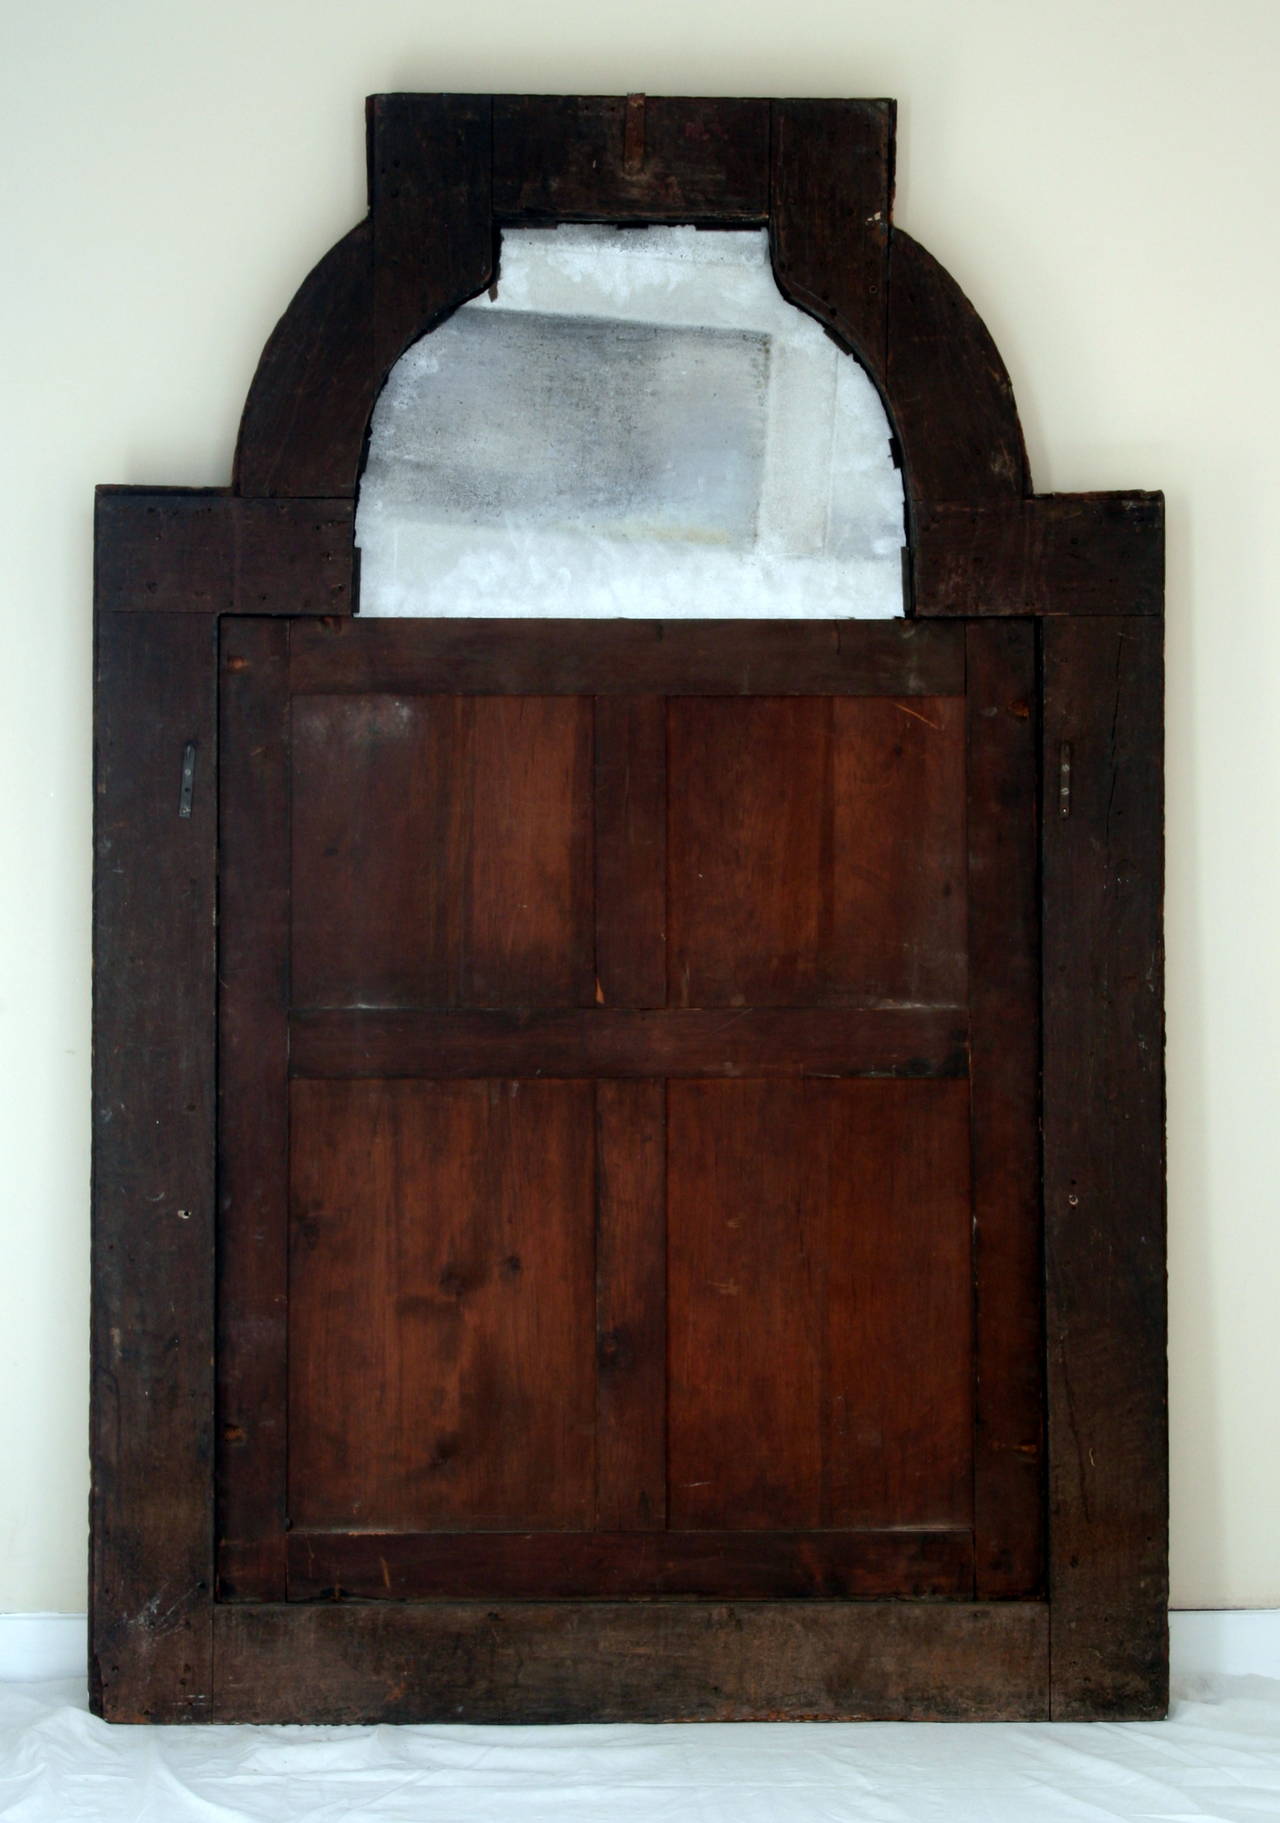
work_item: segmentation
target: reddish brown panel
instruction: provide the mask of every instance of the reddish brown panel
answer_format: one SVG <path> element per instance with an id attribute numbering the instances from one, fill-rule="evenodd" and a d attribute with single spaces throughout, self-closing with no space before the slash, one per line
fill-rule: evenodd
<path id="1" fill-rule="evenodd" d="M 594 997 L 592 881 L 591 703 L 582 699 L 397 697 L 295 698 L 293 709 L 294 1002 L 298 1005 L 449 1006 L 592 1004 Z"/>
<path id="2" fill-rule="evenodd" d="M 603 1008 L 538 1012 L 475 1011 L 444 1013 L 367 1009 L 320 1010 L 296 1014 L 291 1021 L 291 1067 L 295 1075 L 320 1077 L 389 1076 L 453 1077 L 536 1074 L 585 1077 L 792 1076 L 961 1076 L 967 1074 L 967 1016 L 961 1007 L 824 1008 L 626 1011 Z"/>
<path id="3" fill-rule="evenodd" d="M 972 1541 L 968 1530 L 787 1532 L 749 1531 L 542 1533 L 345 1533 L 293 1530 L 288 1537 L 290 1595 L 295 1600 L 350 1598 L 365 1600 L 644 1598 L 679 1595 L 721 1599 L 952 1597 L 968 1595 L 972 1584 Z"/>
<path id="4" fill-rule="evenodd" d="M 213 1510 L 214 1131 L 216 811 L 216 622 L 205 616 L 105 615 L 97 617 L 95 662 L 94 827 L 95 866 L 92 1217 L 92 1412 L 90 1701 L 95 1713 L 120 1721 L 172 1722 L 208 1717 L 212 1686 L 211 1637 Z"/>
<path id="5" fill-rule="evenodd" d="M 292 1094 L 293 1206 L 290 1289 L 290 1517 L 295 1525 L 470 1529 L 583 1529 L 594 1514 L 594 1168 L 592 1088 L 584 1083 L 492 1081 L 464 1083 L 295 1083 Z"/>
<path id="6" fill-rule="evenodd" d="M 1025 621 L 968 626 L 968 867 L 976 1372 L 975 1517 L 976 1594 L 1003 1599 L 1037 1594 L 1042 1586 L 1044 1519 L 1042 1250 L 1040 1245 L 1039 1136 L 1039 924 L 1035 628 Z"/>
<path id="7" fill-rule="evenodd" d="M 603 1082 L 596 1089 L 597 1196 L 596 1225 L 596 1357 L 597 1363 L 596 1524 L 603 1532 L 661 1529 L 666 1519 L 666 1320 L 665 1085 L 660 1082 Z"/>
<path id="8" fill-rule="evenodd" d="M 1055 1717 L 1133 1719 L 1164 1714 L 1168 1698 L 1167 1446 L 1162 903 L 1163 867 L 1162 691 L 1163 624 L 1152 618 L 1048 621 L 1043 629 L 1044 749 L 1044 1206 L 1047 1294 L 1053 1705 Z"/>
<path id="9" fill-rule="evenodd" d="M 288 1019 L 286 966 L 289 926 L 287 625 L 270 620 L 227 620 L 222 626 L 220 707 L 219 1018 L 218 1484 L 219 1598 L 282 1599 L 285 1593 L 286 1334 L 288 1219 Z"/>
<path id="10" fill-rule="evenodd" d="M 229 1607 L 216 1612 L 217 1721 L 408 1722 L 538 1722 L 821 1719 L 974 1720 L 1046 1719 L 1049 1612 L 1043 1603 L 999 1604 L 819 1601 L 715 1603 L 673 1602 L 564 1603 L 320 1603 Z"/>
<path id="11" fill-rule="evenodd" d="M 725 695 L 960 695 L 964 688 L 964 629 L 938 621 L 804 622 L 477 621 L 447 618 L 434 620 L 325 620 L 298 625 L 291 644 L 292 687 L 297 691 L 328 693 L 600 694 Z"/>
<path id="12" fill-rule="evenodd" d="M 966 1083 L 810 1083 L 671 1083 L 669 1090 L 669 1509 L 672 1527 L 967 1526 L 971 1521 L 972 1425 L 968 1092 Z"/>
<path id="13" fill-rule="evenodd" d="M 494 99 L 494 211 L 510 222 L 553 219 L 733 222 L 765 221 L 769 210 L 769 103 L 761 100 L 636 97 L 499 96 Z"/>
<path id="14" fill-rule="evenodd" d="M 917 512 L 913 548 L 915 610 L 918 615 L 1160 614 L 1164 604 L 1164 496 L 1150 493 L 1093 493 L 1039 496 L 987 506 L 930 504 Z"/>
<path id="15" fill-rule="evenodd" d="M 672 701 L 669 712 L 669 992 L 672 1005 L 693 1007 L 898 1002 L 955 1004 L 965 995 L 964 820 L 964 707 L 962 698 L 804 700 L 763 697 L 746 702 L 706 699 Z"/>
<path id="16" fill-rule="evenodd" d="M 653 696 L 614 696 L 595 699 L 596 999 L 604 1006 L 661 1007 L 666 1001 L 666 721 L 664 700 Z"/>
<path id="17" fill-rule="evenodd" d="M 886 391 L 902 455 L 913 514 L 935 502 L 967 504 L 1021 499 L 1030 489 L 1026 457 L 1010 381 L 1001 357 L 978 314 L 954 280 L 919 244 L 896 228 L 891 231 Z"/>
<path id="18" fill-rule="evenodd" d="M 888 282 L 888 244 L 893 195 L 893 158 L 896 107 L 892 101 L 791 100 L 773 102 L 771 217 L 774 269 L 782 294 L 832 328 L 883 383 Z"/>

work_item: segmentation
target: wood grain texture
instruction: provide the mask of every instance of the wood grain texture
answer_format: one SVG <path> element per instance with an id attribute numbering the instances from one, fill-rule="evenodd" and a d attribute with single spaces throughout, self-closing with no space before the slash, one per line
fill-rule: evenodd
<path id="1" fill-rule="evenodd" d="M 740 224 L 766 221 L 769 208 L 769 103 L 762 100 L 632 97 L 499 96 L 494 98 L 494 212 L 506 222 L 606 220 Z"/>
<path id="2" fill-rule="evenodd" d="M 784 297 L 828 326 L 882 385 L 885 376 L 889 233 L 893 199 L 896 104 L 888 101 L 789 100 L 772 103 L 771 245 L 775 277 Z"/>
<path id="3" fill-rule="evenodd" d="M 94 1713 L 118 1720 L 174 1721 L 208 1717 L 211 1692 L 214 1159 L 214 1091 L 216 807 L 216 622 L 208 616 L 153 617 L 100 613 L 96 622 L 94 809 L 94 1016 L 92 1160 L 92 1418 L 90 1701 Z M 180 816 L 180 778 L 187 745 L 195 749 L 190 815 Z"/>
<path id="4" fill-rule="evenodd" d="M 666 1208 L 665 1085 L 659 1081 L 628 1082 L 602 1081 L 596 1086 L 596 1473 L 595 1526 L 604 1533 L 661 1530 L 666 1522 Z"/>
<path id="5" fill-rule="evenodd" d="M 223 621 L 220 658 L 219 892 L 218 1402 L 218 1598 L 285 1599 L 286 1449 L 287 1445 L 286 1370 L 288 1275 L 288 945 L 290 914 L 287 624 L 258 618 Z"/>
<path id="6" fill-rule="evenodd" d="M 296 897 L 293 932 L 294 1005 L 396 1007 L 592 1005 L 595 996 L 592 835 L 592 711 L 588 699 L 363 696 L 298 698 L 293 706 L 292 837 Z"/>
<path id="7" fill-rule="evenodd" d="M 967 1530 L 795 1532 L 639 1531 L 541 1534 L 312 1532 L 294 1529 L 289 1538 L 291 1599 L 300 1600 L 622 1599 L 682 1596 L 706 1599 L 846 1599 L 968 1597 L 973 1586 L 972 1539 Z"/>
<path id="8" fill-rule="evenodd" d="M 493 276 L 496 239 L 491 219 L 492 100 L 484 95 L 383 94 L 370 97 L 367 106 L 368 183 L 373 233 L 373 297 L 374 363 L 379 382 L 405 349 L 458 305 L 487 287 Z"/>
<path id="9" fill-rule="evenodd" d="M 394 1076 L 440 1078 L 488 1075 L 611 1077 L 965 1076 L 967 1069 L 967 1018 L 963 1008 L 738 1008 L 619 1011 L 614 1009 L 425 1013 L 365 1009 L 302 1011 L 292 1017 L 291 1067 L 298 1076 L 329 1078 Z"/>
<path id="10" fill-rule="evenodd" d="M 669 710 L 669 997 L 674 1006 L 959 1004 L 965 998 L 964 789 L 963 698 L 813 700 L 780 698 L 673 700 Z"/>
<path id="11" fill-rule="evenodd" d="M 1160 1716 L 1167 1708 L 1167 1453 L 1162 910 L 1162 623 L 1149 617 L 1046 622 L 1043 632 L 1045 802 L 1042 859 L 1044 902 L 1044 1205 L 1047 1295 L 1053 1711 L 1056 1718 Z M 1060 810 L 1058 757 L 1065 742 L 1072 753 L 1069 815 Z"/>
<path id="12" fill-rule="evenodd" d="M 292 689 L 305 693 L 619 694 L 742 695 L 762 694 L 921 695 L 960 694 L 964 687 L 963 629 L 938 622 L 731 622 L 374 620 L 312 623 L 297 628 L 292 643 Z"/>
<path id="13" fill-rule="evenodd" d="M 1040 1244 L 1039 1033 L 1038 749 L 1035 628 L 1026 621 L 968 625 L 967 794 L 975 1357 L 975 1461 L 974 1494 L 976 1593 L 981 1598 L 1025 1597 L 1042 1593 L 1044 1516 L 1042 1248 Z"/>
<path id="14" fill-rule="evenodd" d="M 274 1722 L 305 1714 L 316 1723 L 421 1722 L 522 1722 L 902 1719 L 919 1720 L 1045 1719 L 1047 1712 L 1047 1609 L 1039 1604 L 772 1602 L 727 1604 L 677 1601 L 662 1603 L 327 1603 L 221 1609 L 217 1614 L 217 1720 Z"/>
<path id="15" fill-rule="evenodd" d="M 219 490 L 100 487 L 95 491 L 96 589 L 103 611 L 342 615 L 351 612 L 353 599 L 353 503 L 349 500 L 241 500 Z"/>
<path id="16" fill-rule="evenodd" d="M 669 1513 L 673 1528 L 969 1525 L 972 1491 L 968 1091 L 965 1083 L 748 1083 L 671 1083 L 668 1110 L 669 1187 L 668 1344 Z"/>
<path id="17" fill-rule="evenodd" d="M 958 285 L 921 246 L 895 227 L 890 237 L 890 281 L 887 338 L 886 397 L 904 465 L 912 538 L 917 516 L 934 502 L 969 504 L 1019 500 L 1031 491 L 1025 451 L 1009 376 L 985 325 Z"/>
<path id="18" fill-rule="evenodd" d="M 917 511 L 913 547 L 915 613 L 924 616 L 1161 614 L 1164 588 L 1164 500 L 1159 493 L 1100 493 L 1039 496 L 987 506 L 928 503 Z"/>
<path id="19" fill-rule="evenodd" d="M 594 704 L 595 772 L 596 996 L 601 1005 L 644 1008 L 666 1004 L 666 704 L 654 696 L 599 697 Z"/>
<path id="20" fill-rule="evenodd" d="M 294 1083 L 292 1094 L 293 1208 L 290 1278 L 290 1516 L 298 1526 L 352 1525 L 417 1529 L 584 1529 L 594 1515 L 594 1192 L 593 1091 L 587 1083 Z"/>

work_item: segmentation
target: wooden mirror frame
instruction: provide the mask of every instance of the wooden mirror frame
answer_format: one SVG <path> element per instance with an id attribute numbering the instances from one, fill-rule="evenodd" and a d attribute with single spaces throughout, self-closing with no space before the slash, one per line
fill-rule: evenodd
<path id="1" fill-rule="evenodd" d="M 368 104 L 370 214 L 319 262 L 270 338 L 249 393 L 229 490 L 100 488 L 96 524 L 91 1693 L 94 1712 L 119 1720 L 510 1719 L 522 1653 L 537 1658 L 559 1699 L 529 1719 L 810 1716 L 1137 1718 L 1164 1714 L 1167 1701 L 1167 1533 L 1162 956 L 1163 498 L 1154 493 L 1035 496 L 1008 377 L 982 322 L 947 273 L 892 222 L 894 105 L 888 102 L 388 95 Z M 884 398 L 906 481 L 910 616 L 1019 619 L 1034 624 L 1041 742 L 1042 1094 L 1048 1585 L 1042 1602 L 624 1603 L 590 1642 L 555 1624 L 555 1603 L 472 1607 L 450 1645 L 471 1664 L 463 1710 L 411 1604 L 373 1605 L 340 1637 L 331 1605 L 220 1607 L 214 1596 L 218 629 L 225 615 L 346 616 L 355 610 L 354 504 L 371 412 L 389 368 L 414 340 L 491 283 L 502 226 L 585 221 L 768 227 L 778 286 L 864 365 Z M 987 1033 L 1000 1043 L 1000 1007 L 991 1006 Z"/>

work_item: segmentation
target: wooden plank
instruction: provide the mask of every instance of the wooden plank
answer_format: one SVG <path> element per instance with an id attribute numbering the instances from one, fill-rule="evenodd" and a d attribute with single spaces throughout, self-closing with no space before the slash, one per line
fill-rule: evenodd
<path id="1" fill-rule="evenodd" d="M 1099 614 L 1161 614 L 1164 584 L 1164 500 L 1159 493 L 1096 493 L 1037 497 L 987 506 L 928 503 L 917 512 L 912 560 L 916 614 L 948 616 Z"/>
<path id="2" fill-rule="evenodd" d="M 219 1048 L 218 1596 L 222 1599 L 285 1599 L 284 1535 L 286 1529 L 288 1214 L 288 944 L 290 921 L 287 625 L 275 620 L 236 619 L 223 624 L 220 667 Z"/>
<path id="3" fill-rule="evenodd" d="M 604 1009 L 534 1012 L 478 1011 L 435 1013 L 359 1008 L 297 1012 L 292 1017 L 291 1069 L 306 1078 L 519 1076 L 630 1077 L 745 1076 L 963 1076 L 967 1071 L 967 1022 L 963 1008 L 937 1007 L 824 1009 L 788 1008 L 679 1009 L 639 1012 Z"/>
<path id="4" fill-rule="evenodd" d="M 588 1533 L 393 1533 L 292 1531 L 289 1538 L 291 1599 L 310 1600 L 349 1597 L 376 1600 L 449 1599 L 614 1599 L 682 1596 L 734 1600 L 816 1598 L 859 1600 L 893 1597 L 937 1598 L 969 1595 L 972 1583 L 972 1539 L 967 1530 L 795 1532 L 753 1531 L 610 1531 Z"/>
<path id="5" fill-rule="evenodd" d="M 507 222 L 611 220 L 740 224 L 766 221 L 769 209 L 769 103 L 760 100 L 635 97 L 498 96 L 494 98 L 494 213 Z"/>
<path id="6" fill-rule="evenodd" d="M 661 1529 L 666 1523 L 666 1211 L 665 1092 L 664 1083 L 603 1081 L 596 1086 L 596 1525 L 602 1532 L 627 1532 Z"/>
<path id="7" fill-rule="evenodd" d="M 292 643 L 292 688 L 305 693 L 619 694 L 748 695 L 756 694 L 931 695 L 961 694 L 964 687 L 963 629 L 938 622 L 683 622 L 478 620 L 320 621 L 299 628 Z"/>
<path id="8" fill-rule="evenodd" d="M 672 1527 L 969 1526 L 972 1499 L 971 1304 L 968 1096 L 966 1083 L 746 1082 L 671 1083 L 668 1093 L 669 1253 L 668 1276 L 668 1504 Z"/>
<path id="9" fill-rule="evenodd" d="M 1147 617 L 1045 622 L 1043 633 L 1045 813 L 1042 843 L 1044 976 L 1044 1188 L 1047 1307 L 1053 1711 L 1058 1719 L 1160 1716 L 1167 1707 L 1167 1460 L 1162 948 L 1162 622 Z"/>
<path id="10" fill-rule="evenodd" d="M 882 383 L 885 369 L 889 231 L 893 199 L 896 104 L 890 101 L 789 100 L 772 103 L 772 178 L 770 223 L 774 269 L 782 295 L 826 324 Z"/>
<path id="11" fill-rule="evenodd" d="M 669 707 L 669 788 L 668 995 L 675 1006 L 952 1005 L 965 997 L 964 816 L 964 707 L 963 698 L 732 698 L 674 700 Z"/>
<path id="12" fill-rule="evenodd" d="M 902 456 L 914 537 L 914 519 L 934 502 L 973 504 L 1021 499 L 1030 489 L 1025 451 L 1011 386 L 1004 364 L 984 324 L 958 285 L 926 251 L 896 227 L 891 232 L 886 394 Z"/>
<path id="13" fill-rule="evenodd" d="M 216 622 L 209 616 L 153 617 L 99 613 L 96 626 L 94 988 L 92 1248 L 92 1418 L 90 1703 L 109 1719 L 166 1722 L 208 1716 L 211 1695 L 215 962 L 216 794 Z"/>
<path id="14" fill-rule="evenodd" d="M 239 500 L 220 490 L 144 489 L 100 486 L 96 493 L 96 593 L 104 611 L 343 615 L 351 612 L 353 593 L 353 503 L 349 500 Z"/>
<path id="15" fill-rule="evenodd" d="M 1044 1515 L 1042 1258 L 1040 1245 L 1038 796 L 1035 627 L 1025 621 L 968 626 L 967 770 L 975 1351 L 975 1590 L 980 1599 L 1005 1599 L 1039 1594 L 1042 1590 Z"/>
<path id="16" fill-rule="evenodd" d="M 588 699 L 495 697 L 491 699 L 383 696 L 304 697 L 293 704 L 292 837 L 294 864 L 293 999 L 300 1006 L 591 1006 L 595 995 L 592 833 L 592 707 Z"/>
<path id="17" fill-rule="evenodd" d="M 384 94 L 370 97 L 367 104 L 368 185 L 373 226 L 374 358 L 380 374 L 387 372 L 405 349 L 459 304 L 483 290 L 492 281 L 496 241 L 491 205 L 492 103 L 488 95 Z"/>
<path id="18" fill-rule="evenodd" d="M 218 1721 L 346 1723 L 439 1721 L 453 1723 L 524 1722 L 903 1719 L 922 1720 L 1043 1719 L 1047 1713 L 1047 1611 L 1042 1604 L 860 1603 L 809 1601 L 761 1603 L 329 1603 L 225 1607 L 217 1613 Z"/>
<path id="19" fill-rule="evenodd" d="M 416 1529 L 585 1529 L 594 1512 L 594 1157 L 592 1085 L 572 1082 L 294 1083 L 292 1096 L 293 1212 L 290 1275 L 289 1513 L 298 1526 Z"/>
<path id="20" fill-rule="evenodd" d="M 595 713 L 596 996 L 602 1005 L 645 1008 L 666 1004 L 666 704 L 660 697 L 627 695 L 597 698 Z"/>

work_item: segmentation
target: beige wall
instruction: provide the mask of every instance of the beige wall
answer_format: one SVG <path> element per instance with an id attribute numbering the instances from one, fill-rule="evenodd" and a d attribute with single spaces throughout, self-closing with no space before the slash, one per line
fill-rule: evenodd
<path id="1" fill-rule="evenodd" d="M 1280 742 L 1274 708 L 1280 676 L 1280 396 L 1275 301 L 1280 289 L 1280 131 L 1273 89 L 1280 62 L 1280 11 L 1271 0 L 788 0 L 647 0 L 643 6 L 502 0 L 444 6 L 417 0 L 223 0 L 211 8 L 147 0 L 13 0 L 0 35 L 0 168 L 3 178 L 4 562 L 0 1084 L 0 1610 L 83 1608 L 87 1288 L 90 510 L 94 482 L 224 484 L 237 417 L 261 342 L 308 266 L 363 210 L 362 96 L 392 88 L 896 96 L 901 104 L 898 219 L 953 271 L 987 318 L 1013 375 L 1040 490 L 1163 486 L 1169 498 L 1169 980 L 1174 1599 L 1180 1606 L 1280 1604 L 1280 1271 L 1277 1264 Z"/>

